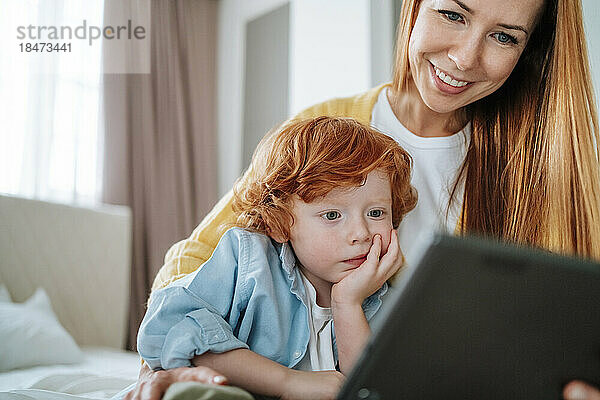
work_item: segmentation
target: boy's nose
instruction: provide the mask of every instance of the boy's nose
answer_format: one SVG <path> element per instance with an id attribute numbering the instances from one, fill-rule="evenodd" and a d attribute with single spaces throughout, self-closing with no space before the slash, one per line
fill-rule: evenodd
<path id="1" fill-rule="evenodd" d="M 364 220 L 360 219 L 354 223 L 349 231 L 349 239 L 352 244 L 356 244 L 366 242 L 370 242 L 372 236 L 367 224 Z"/>

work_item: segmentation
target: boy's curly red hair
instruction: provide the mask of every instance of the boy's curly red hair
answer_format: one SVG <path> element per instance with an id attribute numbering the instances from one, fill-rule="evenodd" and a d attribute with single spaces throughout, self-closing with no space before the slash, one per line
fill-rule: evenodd
<path id="1" fill-rule="evenodd" d="M 283 125 L 263 138 L 254 153 L 250 167 L 242 179 L 238 180 L 234 186 L 233 209 L 237 216 L 236 226 L 272 236 L 276 233 L 279 237 L 288 238 L 293 221 L 291 195 L 297 195 L 303 201 L 309 203 L 338 187 L 356 187 L 364 183 L 368 174 L 375 170 L 381 170 L 389 176 L 392 194 L 392 227 L 397 228 L 405 214 L 415 207 L 417 199 L 416 191 L 410 184 L 412 157 L 391 138 L 350 118 L 317 117 L 312 119 L 294 120 Z"/>

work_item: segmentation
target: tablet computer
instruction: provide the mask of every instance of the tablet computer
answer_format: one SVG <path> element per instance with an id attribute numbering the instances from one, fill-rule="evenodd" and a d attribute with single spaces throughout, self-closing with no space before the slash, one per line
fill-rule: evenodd
<path id="1" fill-rule="evenodd" d="M 559 399 L 564 385 L 575 377 L 600 386 L 600 264 L 584 260 L 559 256 L 546 252 L 481 239 L 438 235 L 430 239 L 417 264 L 405 271 L 397 288 L 385 302 L 373 323 L 373 333 L 363 353 L 337 397 L 344 400 L 423 399 Z"/>

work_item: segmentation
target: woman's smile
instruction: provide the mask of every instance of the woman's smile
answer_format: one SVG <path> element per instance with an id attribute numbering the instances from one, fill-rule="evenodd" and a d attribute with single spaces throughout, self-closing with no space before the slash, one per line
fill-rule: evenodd
<path id="1" fill-rule="evenodd" d="M 444 93 L 453 95 L 461 93 L 469 88 L 473 82 L 459 80 L 441 70 L 434 65 L 430 61 L 430 68 L 431 78 L 437 88 Z"/>

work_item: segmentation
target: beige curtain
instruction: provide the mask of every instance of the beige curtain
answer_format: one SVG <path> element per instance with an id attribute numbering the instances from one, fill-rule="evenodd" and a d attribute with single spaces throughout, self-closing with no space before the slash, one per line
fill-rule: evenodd
<path id="1" fill-rule="evenodd" d="M 133 216 L 133 253 L 131 277 L 131 296 L 128 347 L 134 351 L 137 330 L 145 311 L 145 306 L 153 278 L 162 264 L 165 252 L 173 243 L 188 236 L 194 228 L 217 200 L 216 119 L 216 40 L 217 0 L 151 0 L 151 74 L 104 74 L 105 159 L 103 197 L 105 202 L 130 205 Z M 111 15 L 111 5 L 116 3 L 106 2 L 105 15 Z"/>

